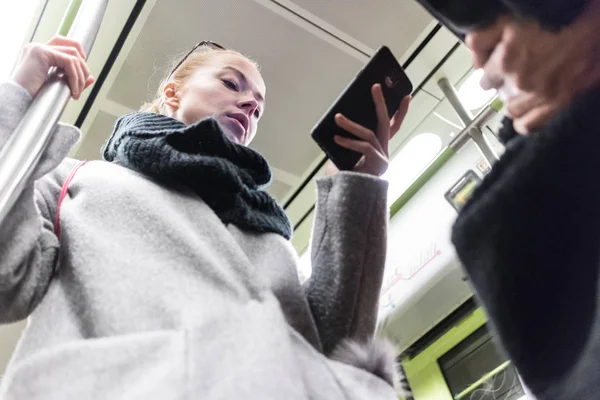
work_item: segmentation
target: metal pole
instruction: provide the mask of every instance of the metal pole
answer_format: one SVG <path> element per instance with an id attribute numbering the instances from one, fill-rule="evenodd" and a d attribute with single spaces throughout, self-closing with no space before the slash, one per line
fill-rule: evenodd
<path id="1" fill-rule="evenodd" d="M 473 116 L 469 110 L 464 106 L 460 99 L 456 90 L 447 78 L 442 78 L 437 82 L 440 88 L 463 123 L 467 125 L 473 120 Z"/>
<path id="2" fill-rule="evenodd" d="M 455 88 L 446 77 L 437 81 L 440 88 L 461 120 L 467 126 L 463 130 L 451 144 L 450 147 L 458 145 L 458 148 L 452 147 L 456 150 L 464 145 L 470 137 L 474 142 L 490 166 L 492 166 L 499 158 L 484 136 L 481 127 L 490 119 L 495 115 L 496 111 L 489 106 L 474 119 L 471 113 L 462 103 Z"/>
<path id="3" fill-rule="evenodd" d="M 456 137 L 449 145 L 452 148 L 457 151 L 464 146 L 469 139 L 471 139 L 471 130 L 476 127 L 479 127 L 485 124 L 498 113 L 493 107 L 488 106 L 477 115 Z"/>
<path id="4" fill-rule="evenodd" d="M 483 132 L 480 127 L 475 126 L 469 131 L 469 135 L 479 149 L 483 156 L 491 167 L 496 161 L 500 158 L 483 134 Z"/>
<path id="5" fill-rule="evenodd" d="M 4 220 L 21 193 L 47 146 L 56 125 L 70 98 L 70 91 L 66 82 L 62 78 L 62 71 L 56 70 L 51 72 L 47 82 L 40 90 L 27 111 L 24 117 L 0 152 L 0 223 Z M 107 7 L 108 0 L 85 0 L 82 5 L 69 32 L 68 37 L 79 40 L 87 56 L 94 43 Z"/>

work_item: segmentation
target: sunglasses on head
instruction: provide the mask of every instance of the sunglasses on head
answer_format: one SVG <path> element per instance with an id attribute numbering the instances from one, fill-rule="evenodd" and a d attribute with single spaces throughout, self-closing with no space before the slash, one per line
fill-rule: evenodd
<path id="1" fill-rule="evenodd" d="M 226 50 L 226 48 L 222 46 L 215 42 L 203 40 L 195 45 L 191 50 L 187 52 L 171 71 L 167 79 L 167 82 L 174 73 L 185 61 L 194 51 L 201 47 L 207 47 L 216 50 Z"/>

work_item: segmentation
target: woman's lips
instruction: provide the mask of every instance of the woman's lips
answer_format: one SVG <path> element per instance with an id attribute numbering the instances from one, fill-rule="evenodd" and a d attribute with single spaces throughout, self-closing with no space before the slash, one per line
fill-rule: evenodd
<path id="1" fill-rule="evenodd" d="M 245 129 L 241 122 L 236 119 L 232 117 L 227 117 L 227 125 L 230 135 L 228 135 L 232 140 L 242 145 L 245 135 Z"/>

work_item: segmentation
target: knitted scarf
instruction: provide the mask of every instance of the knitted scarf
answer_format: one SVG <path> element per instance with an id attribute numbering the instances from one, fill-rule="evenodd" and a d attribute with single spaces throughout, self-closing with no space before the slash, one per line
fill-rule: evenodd
<path id="1" fill-rule="evenodd" d="M 217 121 L 211 118 L 202 120 L 192 125 L 187 125 L 177 120 L 163 115 L 143 112 L 137 112 L 123 116 L 118 120 L 110 137 L 103 149 L 103 158 L 108 161 L 117 161 L 122 165 L 145 174 L 167 184 L 175 182 L 185 185 L 197 193 L 225 224 L 233 224 L 242 229 L 259 233 L 277 233 L 290 240 L 292 231 L 290 222 L 284 211 L 269 194 L 262 190 L 271 183 L 271 171 L 266 160 L 255 151 L 244 146 L 233 143 L 226 137 Z"/>

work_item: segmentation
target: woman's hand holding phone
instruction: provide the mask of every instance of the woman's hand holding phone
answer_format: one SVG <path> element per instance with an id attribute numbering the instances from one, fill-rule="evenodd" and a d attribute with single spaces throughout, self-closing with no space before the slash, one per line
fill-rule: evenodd
<path id="1" fill-rule="evenodd" d="M 379 176 L 383 175 L 389 166 L 389 141 L 399 130 L 407 114 L 411 98 L 407 96 L 403 99 L 398 109 L 390 119 L 380 84 L 374 84 L 371 91 L 376 110 L 378 122 L 376 132 L 366 128 L 350 120 L 341 114 L 335 115 L 335 122 L 341 128 L 357 137 L 359 139 L 352 139 L 340 136 L 335 136 L 334 140 L 339 145 L 347 149 L 353 150 L 363 155 L 352 171 Z M 324 173 L 329 176 L 340 171 L 330 161 Z"/>

